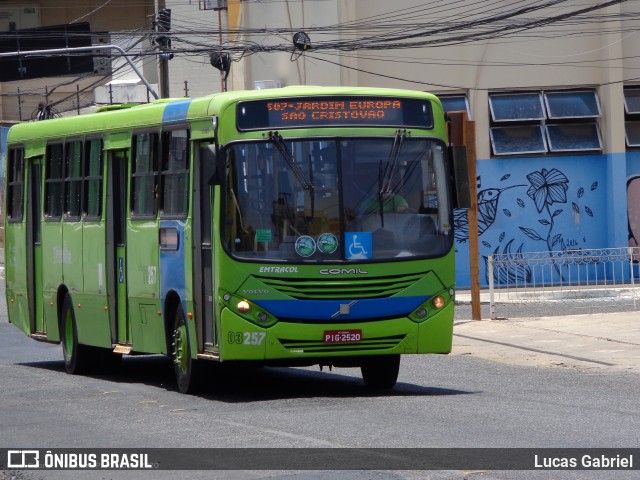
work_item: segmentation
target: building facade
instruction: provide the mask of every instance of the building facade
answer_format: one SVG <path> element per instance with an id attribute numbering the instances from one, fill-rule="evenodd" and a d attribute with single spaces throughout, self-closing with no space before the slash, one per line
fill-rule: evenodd
<path id="1" fill-rule="evenodd" d="M 636 246 L 640 241 L 640 88 L 638 36 L 640 4 L 630 1 L 600 9 L 601 2 L 577 0 L 555 3 L 545 8 L 514 11 L 512 2 L 501 1 L 482 4 L 473 1 L 420 3 L 413 0 L 398 0 L 392 3 L 380 1 L 292 2 L 243 2 L 243 28 L 288 25 L 308 32 L 312 49 L 293 62 L 287 52 L 248 57 L 244 62 L 244 83 L 233 87 L 253 88 L 258 80 L 276 80 L 283 85 L 306 83 L 410 88 L 437 92 L 450 110 L 466 109 L 476 128 L 480 278 L 482 286 L 488 284 L 487 257 L 493 253 L 546 252 L 552 261 L 572 250 L 587 253 L 593 249 Z M 465 210 L 456 215 L 457 282 L 460 288 L 470 284 L 468 234 Z M 353 41 L 353 48 L 384 39 L 402 38 L 406 48 L 372 50 L 363 49 L 313 50 L 314 41 L 321 46 L 333 32 L 335 41 Z M 512 273 L 526 277 L 527 271 Z M 335 30 L 334 25 L 351 26 Z"/>
<path id="2" fill-rule="evenodd" d="M 6 31 L 88 21 L 93 32 L 109 32 L 111 41 L 136 43 L 141 56 L 136 59 L 150 84 L 159 84 L 165 67 L 170 97 L 205 95 L 225 89 L 223 77 L 210 63 L 210 54 L 228 52 L 232 61 L 226 88 L 233 90 L 295 85 L 344 85 L 405 88 L 438 93 L 448 110 L 465 110 L 476 127 L 480 284 L 487 285 L 486 259 L 492 253 L 547 252 L 551 261 L 569 252 L 588 252 L 595 249 L 634 246 L 640 244 L 640 47 L 637 41 L 640 24 L 640 1 L 602 2 L 583 0 L 536 2 L 519 8 L 509 1 L 481 2 L 465 0 L 459 2 L 400 0 L 391 3 L 380 0 L 299 0 L 277 1 L 228 0 L 113 2 L 90 1 L 63 8 L 51 1 L 11 3 L 23 9 L 3 15 L 18 20 L 0 25 Z M 77 84 L 58 79 L 1 82 L 1 116 L 5 125 L 28 118 L 41 99 L 73 94 Z M 456 212 L 457 286 L 470 286 L 467 211 Z M 174 55 L 171 60 L 159 59 L 151 35 L 153 20 L 161 8 L 171 8 L 171 38 Z M 296 32 L 306 33 L 306 47 L 295 47 L 293 37 Z M 79 80 L 84 91 L 97 79 L 91 76 Z M 133 78 L 130 71 L 109 78 Z M 16 96 L 17 89 L 35 94 Z"/>
<path id="3" fill-rule="evenodd" d="M 137 2 L 114 1 L 106 3 L 102 1 L 62 2 L 50 0 L 33 1 L 17 0 L 9 3 L 0 4 L 0 52 L 6 54 L 17 51 L 39 50 L 83 46 L 116 44 L 132 55 L 133 61 L 151 83 L 157 83 L 157 62 L 155 56 L 146 56 L 152 49 L 148 34 L 155 11 L 154 0 L 144 0 Z M 113 59 L 90 52 L 84 58 L 76 55 L 70 57 L 50 56 L 0 58 L 0 122 L 6 126 L 23 121 L 31 120 L 38 112 L 39 105 L 44 104 L 61 113 L 68 112 L 76 114 L 86 107 L 95 103 L 94 89 L 114 79 L 132 78 L 136 77 L 130 69 L 120 67 L 127 64 L 123 59 Z M 118 52 L 102 52 L 107 55 Z"/>

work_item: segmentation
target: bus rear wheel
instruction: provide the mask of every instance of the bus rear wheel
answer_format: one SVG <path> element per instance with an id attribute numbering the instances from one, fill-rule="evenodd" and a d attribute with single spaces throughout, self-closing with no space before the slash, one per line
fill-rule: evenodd
<path id="1" fill-rule="evenodd" d="M 181 304 L 178 304 L 174 318 L 174 327 L 172 337 L 172 354 L 173 366 L 177 385 L 181 393 L 194 393 L 198 390 L 199 384 L 199 365 L 197 360 L 192 359 L 190 348 L 187 325 L 183 308 Z"/>
<path id="2" fill-rule="evenodd" d="M 387 355 L 385 356 L 377 356 L 365 359 L 361 366 L 361 371 L 364 382 L 368 388 L 377 389 L 390 389 L 395 386 L 399 372 L 400 362 L 400 355 Z"/>
<path id="3" fill-rule="evenodd" d="M 70 294 L 67 294 L 64 300 L 62 310 L 60 330 L 65 365 L 66 371 L 70 374 L 80 374 L 87 373 L 92 370 L 95 362 L 95 356 L 92 348 L 88 346 L 79 344 L 78 340 L 76 320 L 72 300 Z"/>

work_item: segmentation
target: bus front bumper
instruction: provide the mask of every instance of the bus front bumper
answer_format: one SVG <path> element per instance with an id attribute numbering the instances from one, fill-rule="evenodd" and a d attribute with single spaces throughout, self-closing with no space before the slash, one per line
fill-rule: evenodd
<path id="1" fill-rule="evenodd" d="M 445 354 L 451 351 L 452 344 L 453 314 L 454 304 L 451 302 L 441 310 L 419 323 L 405 317 L 391 319 L 344 323 L 320 322 L 287 322 L 281 321 L 268 328 L 263 328 L 239 316 L 228 309 L 223 309 L 221 314 L 220 361 L 247 361 L 291 360 L 291 365 L 305 363 L 300 361 L 305 359 L 396 354 L 405 354 L 432 353 Z"/>

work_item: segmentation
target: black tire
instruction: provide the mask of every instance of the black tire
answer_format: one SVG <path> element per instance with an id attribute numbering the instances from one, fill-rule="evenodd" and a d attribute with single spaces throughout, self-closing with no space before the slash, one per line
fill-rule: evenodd
<path id="1" fill-rule="evenodd" d="M 174 318 L 174 327 L 172 333 L 171 355 L 173 362 L 173 366 L 177 385 L 181 393 L 196 393 L 199 389 L 201 385 L 200 378 L 200 369 L 197 360 L 192 359 L 190 348 L 188 329 L 182 304 L 178 304 Z"/>
<path id="2" fill-rule="evenodd" d="M 61 314 L 60 325 L 60 333 L 66 372 L 70 374 L 83 374 L 91 372 L 95 366 L 96 359 L 95 350 L 91 347 L 79 344 L 78 340 L 76 320 L 71 295 L 67 294 L 64 300 Z"/>
<path id="3" fill-rule="evenodd" d="M 400 355 L 386 355 L 373 357 L 366 359 L 361 366 L 362 377 L 366 386 L 373 389 L 390 389 L 395 386 L 399 372 L 400 362 Z"/>

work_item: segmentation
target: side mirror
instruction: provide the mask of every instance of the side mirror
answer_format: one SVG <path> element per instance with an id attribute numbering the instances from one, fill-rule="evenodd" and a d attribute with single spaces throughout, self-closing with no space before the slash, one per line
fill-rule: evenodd
<path id="1" fill-rule="evenodd" d="M 452 170 L 452 176 L 451 183 L 453 203 L 453 208 L 470 208 L 471 202 L 468 161 L 465 146 L 449 146 L 449 155 L 451 160 Z"/>
<path id="2" fill-rule="evenodd" d="M 201 148 L 200 153 L 201 173 L 208 185 L 216 185 L 220 184 L 220 181 L 218 173 L 218 163 L 217 146 L 214 144 L 208 144 L 205 148 Z"/>

